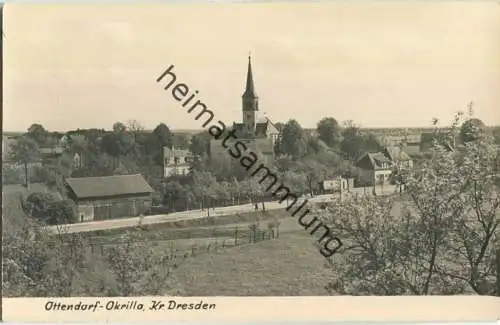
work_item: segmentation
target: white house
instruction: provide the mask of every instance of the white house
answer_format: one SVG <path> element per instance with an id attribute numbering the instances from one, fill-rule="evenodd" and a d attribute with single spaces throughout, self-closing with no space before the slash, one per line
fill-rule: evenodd
<path id="1" fill-rule="evenodd" d="M 164 147 L 163 153 L 164 171 L 164 177 L 167 177 L 175 175 L 186 175 L 190 172 L 191 164 L 196 157 L 188 150 L 186 150 Z"/>

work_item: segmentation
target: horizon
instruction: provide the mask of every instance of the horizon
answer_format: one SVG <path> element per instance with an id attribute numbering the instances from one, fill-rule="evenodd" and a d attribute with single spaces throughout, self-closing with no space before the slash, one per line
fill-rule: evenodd
<path id="1" fill-rule="evenodd" d="M 333 117 L 340 122 L 352 120 L 363 128 L 430 128 L 435 116 L 443 127 L 450 123 L 456 111 L 465 111 L 469 102 L 474 101 L 475 116 L 490 126 L 499 125 L 500 87 L 500 47 L 494 35 L 500 24 L 500 7 L 495 3 L 425 2 L 401 3 L 208 3 L 128 4 L 43 4 L 4 3 L 4 109 L 3 130 L 26 130 L 32 123 L 39 123 L 49 130 L 61 132 L 87 128 L 110 129 L 113 123 L 135 119 L 148 130 L 163 122 L 171 129 L 203 130 L 154 80 L 171 64 L 179 81 L 201 92 L 198 96 L 222 121 L 230 123 L 241 120 L 241 98 L 245 84 L 247 56 L 251 52 L 255 86 L 260 98 L 260 115 L 266 114 L 273 122 L 284 122 L 294 117 L 305 129 L 312 129 L 323 117 Z M 263 26 L 256 22 L 271 19 L 275 22 L 270 26 Z"/>
<path id="2" fill-rule="evenodd" d="M 425 127 L 427 126 L 417 127 L 370 127 L 356 126 L 361 130 L 404 130 L 402 129 L 411 130 L 415 130 L 440 129 L 446 129 L 450 126 L 444 125 L 438 125 L 434 126 Z M 200 133 L 208 130 L 202 128 L 196 129 L 197 128 L 189 129 L 178 129 L 168 127 L 172 133 Z M 27 132 L 27 130 L 23 131 L 2 130 L 2 134 L 23 134 Z M 45 129 L 49 132 L 55 132 L 63 134 L 68 132 L 77 131 L 77 129 L 67 130 L 57 130 Z M 104 131 L 113 131 L 112 128 L 99 128 L 91 127 L 89 128 L 80 128 L 80 130 L 100 129 L 104 129 Z M 500 125 L 488 125 L 487 123 L 486 127 L 491 128 L 496 128 L 500 127 Z M 306 128 L 308 127 L 303 127 L 303 129 L 308 131 L 317 129 L 316 127 Z M 155 129 L 143 129 L 142 132 L 151 132 Z"/>

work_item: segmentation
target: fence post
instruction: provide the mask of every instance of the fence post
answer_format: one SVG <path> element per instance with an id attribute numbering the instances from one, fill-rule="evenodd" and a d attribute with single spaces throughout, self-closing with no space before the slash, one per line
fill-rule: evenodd
<path id="1" fill-rule="evenodd" d="M 100 246 L 100 250 L 102 257 L 104 254 L 104 248 L 102 244 Z"/>
<path id="2" fill-rule="evenodd" d="M 239 245 L 238 244 L 238 227 L 235 227 L 235 246 Z"/>

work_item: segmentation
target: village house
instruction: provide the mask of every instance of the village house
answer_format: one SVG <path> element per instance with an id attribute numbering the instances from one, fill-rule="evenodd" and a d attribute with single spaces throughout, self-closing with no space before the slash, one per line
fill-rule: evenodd
<path id="1" fill-rule="evenodd" d="M 419 153 L 421 148 L 421 134 L 415 133 L 409 133 L 405 130 L 402 134 L 390 134 L 378 135 L 377 139 L 382 146 L 387 147 L 398 147 L 403 145 L 407 154 L 415 155 Z"/>
<path id="2" fill-rule="evenodd" d="M 413 162 L 411 158 L 407 153 L 406 150 L 402 150 L 399 146 L 390 146 L 392 147 L 387 147 L 382 150 L 382 154 L 385 156 L 393 163 L 394 167 L 409 169 L 413 168 Z"/>
<path id="3" fill-rule="evenodd" d="M 364 186 L 369 186 L 389 184 L 393 168 L 393 162 L 381 152 L 375 153 L 367 153 L 362 156 L 357 162 L 358 174 L 358 179 L 359 185 Z"/>
<path id="4" fill-rule="evenodd" d="M 392 174 L 395 168 L 408 169 L 413 169 L 413 162 L 410 156 L 399 146 L 391 146 L 384 148 L 381 152 L 373 153 L 366 153 L 357 161 L 358 175 L 358 182 L 363 186 L 369 186 L 390 184 Z"/>
<path id="5" fill-rule="evenodd" d="M 80 222 L 137 216 L 145 213 L 152 206 L 152 194 L 154 191 L 144 178 L 139 174 L 132 175 L 122 175 L 103 177 L 70 178 L 66 179 L 68 197 L 76 203 Z"/>
<path id="6" fill-rule="evenodd" d="M 164 147 L 163 151 L 164 173 L 165 178 L 175 175 L 185 175 L 189 174 L 191 167 L 191 163 L 197 158 L 188 150 L 186 150 Z"/>
<path id="7" fill-rule="evenodd" d="M 43 147 L 39 148 L 39 152 L 42 159 L 47 158 L 47 159 L 61 156 L 64 152 L 63 148 L 59 146 L 54 146 L 52 147 Z"/>
<path id="8" fill-rule="evenodd" d="M 350 189 L 354 188 L 354 178 L 348 178 L 340 177 L 339 175 L 339 177 L 332 179 L 325 180 L 319 183 L 321 192 L 324 194 L 338 192 L 350 191 Z"/>

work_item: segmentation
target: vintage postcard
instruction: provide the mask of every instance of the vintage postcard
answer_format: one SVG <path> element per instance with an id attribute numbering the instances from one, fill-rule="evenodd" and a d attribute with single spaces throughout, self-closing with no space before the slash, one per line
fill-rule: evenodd
<path id="1" fill-rule="evenodd" d="M 4 321 L 44 322 L 279 321 L 494 321 L 500 318 L 500 7 L 498 2 L 201 2 L 166 2 L 10 3 L 2 5 L 2 309 Z"/>

